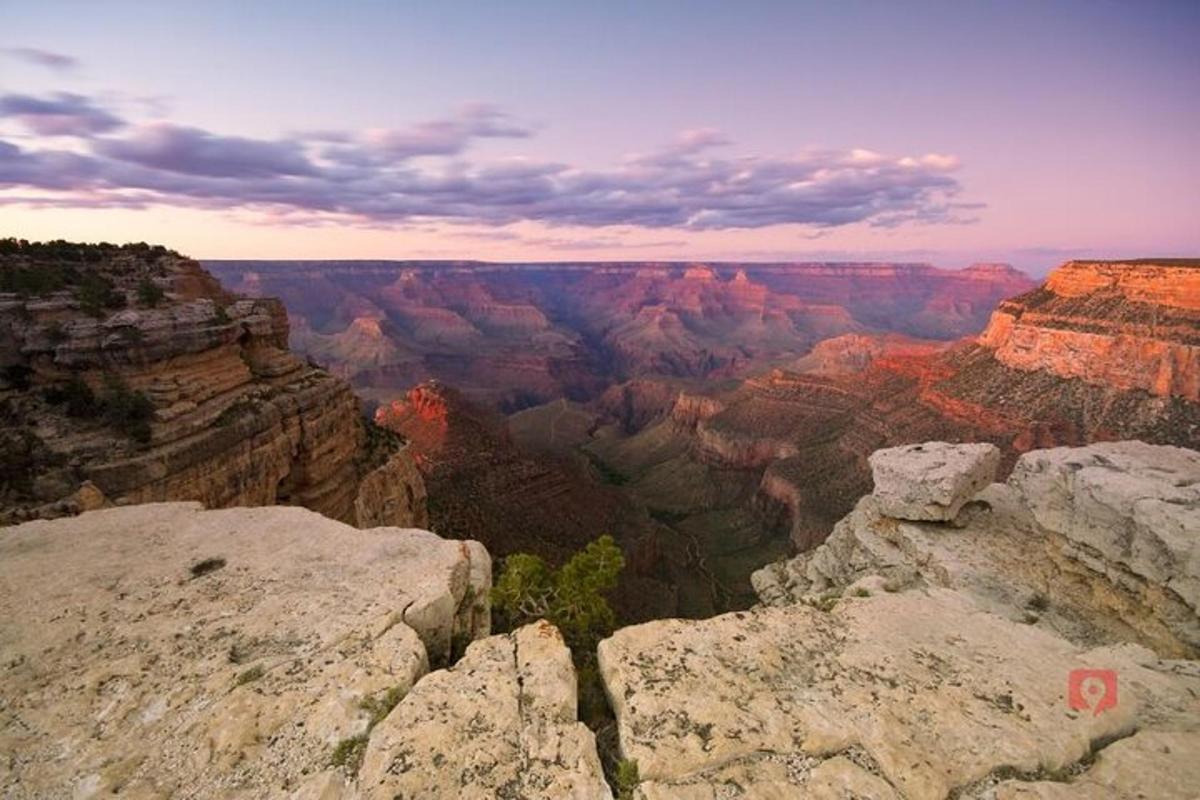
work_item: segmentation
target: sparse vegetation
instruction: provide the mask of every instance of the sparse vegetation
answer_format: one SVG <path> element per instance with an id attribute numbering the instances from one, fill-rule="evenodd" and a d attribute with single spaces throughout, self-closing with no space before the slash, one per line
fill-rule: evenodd
<path id="1" fill-rule="evenodd" d="M 144 443 L 149 441 L 151 437 L 150 421 L 153 417 L 154 405 L 144 393 L 131 389 L 119 377 L 110 375 L 105 377 L 105 392 L 102 403 L 102 417 L 109 426 L 135 440 Z"/>
<path id="2" fill-rule="evenodd" d="M 368 697 L 361 700 L 358 706 L 369 714 L 368 725 L 366 731 L 342 740 L 337 744 L 329 760 L 330 766 L 344 769 L 350 775 L 357 774 L 365 754 L 371 731 L 398 705 L 405 695 L 405 691 L 400 687 L 392 687 L 378 697 Z"/>
<path id="3" fill-rule="evenodd" d="M 358 705 L 369 714 L 368 732 L 372 729 L 388 715 L 403 698 L 405 694 L 404 690 L 399 687 L 393 687 L 380 696 L 364 698 Z"/>
<path id="4" fill-rule="evenodd" d="M 225 325 L 230 323 L 231 319 L 225 307 L 221 305 L 215 305 L 214 321 L 219 324 Z"/>
<path id="5" fill-rule="evenodd" d="M 265 669 L 260 665 L 256 665 L 238 674 L 235 680 L 235 686 L 241 686 L 259 679 L 265 675 Z"/>
<path id="6" fill-rule="evenodd" d="M 1033 595 L 1026 603 L 1026 607 L 1034 611 L 1040 612 L 1044 612 L 1048 609 L 1050 604 L 1047 596 L 1039 592 Z"/>
<path id="7" fill-rule="evenodd" d="M 871 595 L 870 591 L 862 587 L 858 587 L 852 592 L 852 596 L 862 598 L 870 597 Z"/>
<path id="8" fill-rule="evenodd" d="M 98 397 L 89 384 L 78 376 L 72 376 L 63 384 L 45 389 L 42 394 L 45 400 L 53 405 L 64 405 L 66 414 L 71 417 L 83 419 L 101 419 L 111 428 L 141 443 L 149 442 L 151 435 L 150 421 L 153 417 L 154 405 L 143 392 L 131 389 L 119 376 L 107 375 L 104 379 L 104 392 Z"/>
<path id="9" fill-rule="evenodd" d="M 366 750 L 369 739 L 369 733 L 362 733 L 342 740 L 337 744 L 329 760 L 329 766 L 344 769 L 349 775 L 355 775 L 361 766 Z"/>
<path id="10" fill-rule="evenodd" d="M 138 301 L 140 305 L 147 307 L 155 307 L 165 298 L 165 292 L 158 285 L 148 278 L 143 278 L 139 283 L 137 289 Z"/>
<path id="11" fill-rule="evenodd" d="M 596 662 L 595 650 L 600 639 L 610 634 L 615 626 L 615 616 L 604 594 L 612 590 L 625 563 L 624 556 L 612 536 L 605 535 L 596 539 L 557 570 L 552 569 L 539 556 L 521 553 L 508 556 L 492 592 L 494 620 L 497 630 L 510 630 L 541 619 L 551 622 L 559 629 L 571 650 L 578 675 L 580 719 L 591 723 L 606 717 L 609 713 Z"/>
<path id="12" fill-rule="evenodd" d="M 363 420 L 366 436 L 364 461 L 365 468 L 372 468 L 383 464 L 404 445 L 405 439 L 399 434 L 389 429 L 379 425 L 372 419 L 368 417 Z"/>
<path id="13" fill-rule="evenodd" d="M 617 764 L 616 777 L 616 784 L 617 800 L 632 800 L 635 791 L 640 783 L 639 767 L 636 760 L 623 759 Z"/>
<path id="14" fill-rule="evenodd" d="M 81 310 L 93 317 L 103 317 L 107 311 L 124 307 L 126 303 L 124 295 L 117 290 L 112 280 L 96 272 L 89 271 L 83 274 L 75 291 L 75 296 L 80 305 Z"/>
<path id="15" fill-rule="evenodd" d="M 43 391 L 43 395 L 46 401 L 54 405 L 65 405 L 65 411 L 68 416 L 76 418 L 91 418 L 99 415 L 99 404 L 90 386 L 77 375 L 72 375 L 66 383 L 59 386 L 49 387 Z"/>

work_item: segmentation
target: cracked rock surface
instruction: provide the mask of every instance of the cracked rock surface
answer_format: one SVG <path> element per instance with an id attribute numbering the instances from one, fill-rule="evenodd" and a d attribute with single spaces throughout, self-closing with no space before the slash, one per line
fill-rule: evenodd
<path id="1" fill-rule="evenodd" d="M 390 528 L 359 530 L 295 506 L 205 511 L 196 503 L 169 503 L 94 511 L 72 518 L 33 522 L 0 531 L 0 679 L 0 795 L 9 798 L 120 796 L 138 798 L 287 796 L 307 773 L 323 771 L 337 742 L 367 730 L 370 701 L 406 693 L 430 667 L 448 659 L 452 640 L 487 635 L 490 561 L 478 543 L 444 540 L 425 530 Z"/>
<path id="2" fill-rule="evenodd" d="M 576 719 L 576 679 L 569 652 L 556 628 L 543 620 L 508 634 L 475 641 L 454 668 L 429 674 L 372 733 L 357 784 L 363 798 L 401 798 L 405 800 L 456 798 L 516 800 L 556 799 L 603 800 L 612 796 L 603 776 L 592 733 Z"/>
<path id="3" fill-rule="evenodd" d="M 954 523 L 896 520 L 876 497 L 865 497 L 821 547 L 755 574 L 754 586 L 767 605 L 702 621 L 662 620 L 620 630 L 599 645 L 600 670 L 617 717 L 621 756 L 639 762 L 642 800 L 823 797 L 906 798 L 1194 798 L 1200 754 L 1200 663 L 1196 662 L 1195 612 L 1185 595 L 1200 534 L 1200 505 L 1193 500 L 1195 454 L 1178 448 L 1123 444 L 1029 452 L 1019 463 L 1011 480 L 962 497 L 966 506 Z M 1107 670 L 1116 680 L 1115 704 L 1101 709 L 1102 685 L 1081 708 L 1070 689 L 1075 670 Z"/>

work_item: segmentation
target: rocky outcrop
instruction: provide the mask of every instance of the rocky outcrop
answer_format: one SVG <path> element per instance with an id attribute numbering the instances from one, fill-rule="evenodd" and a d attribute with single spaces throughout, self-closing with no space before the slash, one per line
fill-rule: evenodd
<path id="1" fill-rule="evenodd" d="M 494 798 L 603 800 L 612 796 L 601 769 L 593 735 L 576 717 L 577 688 L 571 657 L 556 627 L 541 621 L 508 634 L 473 642 L 458 665 L 425 677 L 393 712 L 373 730 L 359 776 L 360 797 L 385 799 Z"/>
<path id="2" fill-rule="evenodd" d="M 1036 611 L 1045 623 L 1081 641 L 1132 640 L 1166 654 L 1200 655 L 1200 626 L 1194 594 L 1200 563 L 1195 559 L 1200 542 L 1200 497 L 1195 490 L 1200 454 L 1182 448 L 1123 442 L 1029 452 L 1019 459 L 1008 482 L 987 487 L 962 511 L 952 534 L 940 524 L 919 524 L 890 517 L 875 495 L 864 497 L 821 547 L 755 573 L 753 583 L 762 600 L 771 603 L 812 602 L 843 591 L 867 575 L 881 575 L 891 588 L 930 584 L 968 591 L 992 609 L 1005 609 L 1014 620 L 1024 620 L 1027 612 Z"/>
<path id="3" fill-rule="evenodd" d="M 980 340 L 1001 364 L 1023 371 L 1037 370 L 1090 383 L 1128 390 L 1140 390 L 1161 397 L 1178 396 L 1195 403 L 1200 400 L 1200 263 L 1162 262 L 1069 262 L 1051 274 L 1043 288 L 1000 304 Z"/>
<path id="4" fill-rule="evenodd" d="M 1183 596 L 1196 572 L 1193 550 L 1200 542 L 1200 502 L 1192 492 L 1198 455 L 1175 448 L 1123 443 L 1026 454 L 1009 482 L 986 487 L 952 525 L 889 518 L 875 497 L 865 497 L 822 547 L 756 574 L 754 583 L 767 605 L 698 622 L 667 620 L 622 629 L 599 645 L 600 669 L 617 717 L 621 756 L 639 762 L 639 798 L 713 797 L 1053 798 L 1132 797 L 1154 785 L 1154 797 L 1190 798 L 1200 750 L 1200 661 L 1196 611 Z M 1105 554 L 1055 529 L 1073 526 L 1093 538 L 1115 537 L 1131 550 L 1154 551 L 1154 567 L 1129 565 L 1129 551 Z M 1149 518 L 1163 534 L 1157 543 L 1142 526 Z"/>
<path id="5" fill-rule="evenodd" d="M 1200 320 L 1191 288 L 1200 265 L 1167 261 L 1112 264 L 1068 263 L 1052 274 L 1044 287 L 1002 303 L 980 341 L 931 346 L 888 336 L 849 335 L 824 341 L 788 369 L 778 369 L 749 378 L 732 389 L 688 390 L 677 405 L 690 433 L 690 458 L 711 467 L 759 473 L 761 481 L 756 503 L 787 514 L 792 541 L 801 549 L 818 543 L 871 485 L 868 455 L 879 449 L 929 440 L 990 442 L 1001 449 L 1000 474 L 1006 474 L 1020 454 L 1034 449 L 1127 438 L 1200 449 L 1200 403 L 1193 387 Z"/>
<path id="6" fill-rule="evenodd" d="M 13 621 L 0 636 L 0 753 L 0 794 L 12 798 L 59 797 L 286 796 L 311 775 L 325 772 L 340 743 L 364 735 L 378 715 L 387 713 L 432 666 L 444 664 L 470 641 L 489 633 L 490 559 L 478 543 L 443 540 L 428 531 L 392 528 L 358 530 L 300 508 L 259 508 L 204 511 L 196 503 L 170 503 L 89 512 L 73 518 L 32 522 L 6 529 L 0 539 L 0 616 Z"/>
<path id="7" fill-rule="evenodd" d="M 288 352 L 288 315 L 276 299 L 238 299 L 225 292 L 197 263 L 165 250 L 93 247 L 56 253 L 34 245 L 0 256 L 0 272 L 12 278 L 32 274 L 62 275 L 61 284 L 51 287 L 13 280 L 15 291 L 0 295 L 0 412 L 6 423 L 1 442 L 14 456 L 0 477 L 0 522 L 68 514 L 82 509 L 77 492 L 87 482 L 111 504 L 194 499 L 211 508 L 247 505 L 298 504 L 354 525 L 422 525 L 424 484 L 395 439 L 368 428 L 349 385 Z"/>
<path id="8" fill-rule="evenodd" d="M 1118 581 L 1129 572 L 1140 582 L 1177 596 L 1196 614 L 1200 614 L 1200 454 L 1180 448 L 1157 447 L 1138 442 L 1101 443 L 1080 449 L 1060 448 L 1030 452 L 1019 460 L 1009 482 L 1027 503 L 1038 525 L 1069 541 L 1074 556 Z"/>
<path id="9" fill-rule="evenodd" d="M 882 514 L 898 519 L 924 521 L 950 521 L 955 519 L 964 505 L 983 488 L 995 480 L 1001 456 L 998 448 L 988 443 L 952 445 L 944 442 L 926 442 L 875 451 L 869 458 L 874 484 L 873 496 Z"/>

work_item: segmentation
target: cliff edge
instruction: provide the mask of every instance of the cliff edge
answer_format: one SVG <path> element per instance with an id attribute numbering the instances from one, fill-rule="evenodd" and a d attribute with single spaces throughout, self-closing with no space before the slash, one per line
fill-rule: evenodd
<path id="1" fill-rule="evenodd" d="M 1200 627 L 1196 591 L 1200 570 L 1200 453 L 1173 447 L 1121 442 L 1029 452 L 1020 458 L 1009 481 L 980 488 L 996 470 L 1000 453 L 993 446 L 928 443 L 873 455 L 876 487 L 819 548 L 754 574 L 764 606 L 700 621 L 665 620 L 622 629 L 599 645 L 600 670 L 616 714 L 621 755 L 639 762 L 642 800 L 685 797 L 952 798 L 1191 798 L 1200 782 Z"/>
<path id="2" fill-rule="evenodd" d="M 358 525 L 426 526 L 425 491 L 420 475 L 397 438 L 366 423 L 349 385 L 287 351 L 288 317 L 281 303 L 273 299 L 245 299 L 227 293 L 198 263 L 160 247 L 24 243 L 8 239 L 0 243 L 0 416 L 5 422 L 0 441 L 6 456 L 0 471 L 0 523 L 59 516 L 106 505 L 192 499 L 210 508 L 279 504 L 302 505 L 332 518 Z"/>

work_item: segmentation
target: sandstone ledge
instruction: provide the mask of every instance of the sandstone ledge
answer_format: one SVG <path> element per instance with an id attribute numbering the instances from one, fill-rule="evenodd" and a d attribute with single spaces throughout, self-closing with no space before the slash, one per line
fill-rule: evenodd
<path id="1" fill-rule="evenodd" d="M 623 629 L 599 645 L 600 670 L 618 719 L 621 755 L 638 761 L 644 781 L 637 797 L 716 800 L 723 797 L 1020 798 L 1192 798 L 1200 749 L 1200 623 L 1187 592 L 1196 573 L 1194 549 L 1200 541 L 1200 502 L 1195 496 L 1194 452 L 1133 442 L 1031 452 L 1019 461 L 1012 480 L 983 489 L 951 525 L 894 519 L 876 496 L 865 496 L 822 547 L 754 574 L 754 585 L 767 606 L 702 621 L 665 620 Z M 1070 708 L 1069 675 L 1076 669 L 1113 669 L 1118 680 L 1118 704 L 1099 713 Z"/>
<path id="2" fill-rule="evenodd" d="M 475 641 L 455 667 L 428 675 L 373 732 L 356 787 L 362 798 L 429 800 L 444 798 L 520 800 L 604 800 L 612 796 L 602 773 L 593 735 L 576 717 L 576 678 L 570 655 L 556 627 L 542 621 L 508 634 Z"/>
<path id="3" fill-rule="evenodd" d="M 390 692 L 405 693 L 434 664 L 448 660 L 453 645 L 487 634 L 490 561 L 480 544 L 444 540 L 424 530 L 385 528 L 362 531 L 295 507 L 204 511 L 195 503 L 170 503 L 90 512 L 74 518 L 33 522 L 0 531 L 0 618 L 11 621 L 0 634 L 0 753 L 0 794 L 10 798 L 122 794 L 131 797 L 256 797 L 285 795 L 305 774 L 323 770 L 337 741 L 365 731 L 369 714 L 359 704 Z"/>

